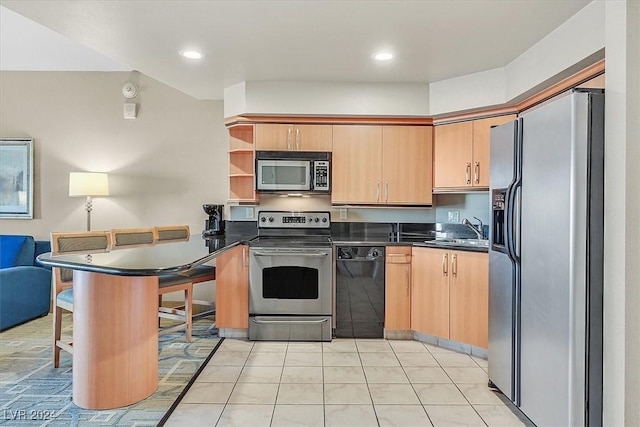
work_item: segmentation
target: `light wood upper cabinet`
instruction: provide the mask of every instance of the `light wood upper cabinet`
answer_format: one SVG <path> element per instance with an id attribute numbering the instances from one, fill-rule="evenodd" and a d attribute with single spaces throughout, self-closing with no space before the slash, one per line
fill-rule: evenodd
<path id="1" fill-rule="evenodd" d="M 428 205 L 432 204 L 431 178 L 432 128 L 427 126 L 376 126 L 354 125 L 334 125 L 334 142 L 332 162 L 332 204 Z"/>
<path id="2" fill-rule="evenodd" d="M 491 127 L 500 125 L 517 119 L 515 115 L 507 115 L 505 116 L 492 117 L 473 121 L 473 180 L 472 186 L 484 187 L 489 188 L 490 160 L 490 133 Z"/>
<path id="3" fill-rule="evenodd" d="M 216 326 L 219 328 L 248 328 L 248 318 L 249 294 L 248 283 L 249 279 L 248 260 L 248 247 L 245 245 L 240 245 L 220 255 L 216 260 Z"/>
<path id="4" fill-rule="evenodd" d="M 411 204 L 430 205 L 432 201 L 432 174 L 430 166 L 432 165 L 432 128 L 424 126 L 383 126 L 383 174 L 382 181 L 384 185 L 384 202 L 390 204 Z"/>
<path id="5" fill-rule="evenodd" d="M 382 126 L 336 125 L 333 130 L 334 148 L 332 156 L 332 190 L 331 197 L 332 203 L 349 203 L 360 204 L 378 203 L 380 198 L 382 167 Z"/>
<path id="6" fill-rule="evenodd" d="M 434 191 L 467 188 L 480 189 L 485 189 L 489 187 L 490 155 L 490 127 L 502 124 L 515 119 L 515 114 L 435 126 L 434 131 L 434 180 L 433 185 Z"/>
<path id="7" fill-rule="evenodd" d="M 462 187 L 471 186 L 472 151 L 473 125 L 471 121 L 437 126 L 434 129 L 434 142 L 433 157 L 434 161 L 433 172 L 433 185 L 435 189 L 440 188 Z"/>
<path id="8" fill-rule="evenodd" d="M 412 251 L 412 279 L 411 326 L 413 330 L 483 348 L 488 348 L 488 254 L 479 252 L 457 251 L 450 251 L 438 249 L 414 247 Z"/>
<path id="9" fill-rule="evenodd" d="M 331 152 L 333 143 L 333 126 L 329 125 L 279 124 L 262 123 L 255 125 L 256 150 L 287 151 L 310 151 Z"/>
<path id="10" fill-rule="evenodd" d="M 386 251 L 385 274 L 385 318 L 384 327 L 388 330 L 411 330 L 411 247 L 387 246 Z"/>

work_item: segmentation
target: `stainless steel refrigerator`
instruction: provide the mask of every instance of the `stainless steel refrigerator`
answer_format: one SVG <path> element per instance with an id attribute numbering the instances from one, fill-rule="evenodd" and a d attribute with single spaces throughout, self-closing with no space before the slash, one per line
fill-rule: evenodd
<path id="1" fill-rule="evenodd" d="M 604 94 L 602 90 L 576 90 L 521 114 L 517 120 L 491 129 L 490 187 L 491 212 L 489 261 L 489 336 L 488 359 L 490 383 L 512 400 L 529 419 L 538 426 L 602 426 L 602 338 L 604 187 Z"/>

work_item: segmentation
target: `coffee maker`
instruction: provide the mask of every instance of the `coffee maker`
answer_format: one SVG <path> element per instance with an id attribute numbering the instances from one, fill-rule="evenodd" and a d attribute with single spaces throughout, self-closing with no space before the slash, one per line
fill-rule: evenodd
<path id="1" fill-rule="evenodd" d="M 223 218 L 224 210 L 224 205 L 208 204 L 203 204 L 203 210 L 210 216 L 205 222 L 205 229 L 202 234 L 205 236 L 224 235 L 224 222 Z"/>

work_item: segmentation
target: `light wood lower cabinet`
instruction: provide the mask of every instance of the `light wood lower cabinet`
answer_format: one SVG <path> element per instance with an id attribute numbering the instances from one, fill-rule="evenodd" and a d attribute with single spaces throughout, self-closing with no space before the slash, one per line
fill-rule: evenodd
<path id="1" fill-rule="evenodd" d="M 386 249 L 385 274 L 385 329 L 390 330 L 411 330 L 411 247 L 389 246 Z"/>
<path id="2" fill-rule="evenodd" d="M 453 251 L 429 248 L 414 247 L 412 253 L 412 281 L 411 330 L 483 348 L 488 348 L 488 254 L 479 252 Z"/>
<path id="3" fill-rule="evenodd" d="M 450 310 L 449 339 L 483 348 L 488 348 L 488 254 L 475 252 L 456 251 L 450 252 L 452 267 L 449 292 Z"/>
<path id="4" fill-rule="evenodd" d="M 412 253 L 412 293 L 411 328 L 415 331 L 439 337 L 449 337 L 449 302 L 448 251 L 435 249 L 414 247 Z"/>
<path id="5" fill-rule="evenodd" d="M 245 245 L 240 245 L 220 255 L 216 260 L 216 326 L 219 328 L 248 328 L 248 320 L 249 290 L 248 285 L 249 279 L 248 256 L 248 247 Z"/>

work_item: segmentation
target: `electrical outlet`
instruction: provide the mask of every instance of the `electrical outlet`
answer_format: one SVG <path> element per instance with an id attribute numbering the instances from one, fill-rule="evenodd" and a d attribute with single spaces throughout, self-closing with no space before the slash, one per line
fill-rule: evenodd
<path id="1" fill-rule="evenodd" d="M 448 211 L 448 222 L 457 223 L 459 222 L 459 211 L 457 210 L 451 210 L 453 211 Z"/>
<path id="2" fill-rule="evenodd" d="M 254 216 L 254 208 L 250 207 L 247 207 L 245 213 L 245 217 L 248 219 L 252 219 Z"/>
<path id="3" fill-rule="evenodd" d="M 340 219 L 342 220 L 346 220 L 348 217 L 348 209 L 346 208 L 340 208 Z"/>

